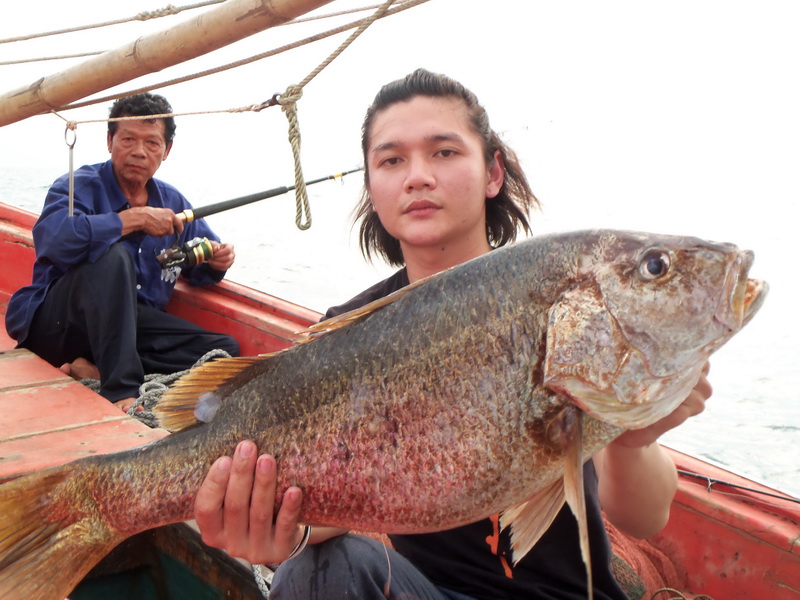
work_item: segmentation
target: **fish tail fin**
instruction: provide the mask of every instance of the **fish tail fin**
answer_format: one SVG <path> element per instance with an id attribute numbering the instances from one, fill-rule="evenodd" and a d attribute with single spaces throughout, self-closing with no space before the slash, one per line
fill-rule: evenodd
<path id="1" fill-rule="evenodd" d="M 0 600 L 15 600 L 21 598 L 64 599 L 90 569 L 107 553 L 127 536 L 113 531 L 94 508 L 93 500 L 81 495 L 80 474 L 72 463 L 17 478 L 0 485 Z"/>

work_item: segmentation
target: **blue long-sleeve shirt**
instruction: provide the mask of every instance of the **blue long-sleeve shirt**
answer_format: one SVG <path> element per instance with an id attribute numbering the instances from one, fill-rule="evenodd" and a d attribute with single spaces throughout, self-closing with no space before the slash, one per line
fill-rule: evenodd
<path id="1" fill-rule="evenodd" d="M 122 222 L 118 213 L 130 207 L 115 177 L 111 161 L 84 166 L 75 171 L 73 217 L 68 215 L 68 175 L 56 180 L 48 192 L 41 214 L 33 229 L 33 236 L 36 255 L 31 285 L 21 288 L 10 299 L 6 314 L 6 328 L 11 337 L 22 343 L 26 338 L 36 310 L 43 301 L 50 286 L 67 272 L 85 262 L 95 262 L 105 254 L 113 244 L 121 241 L 134 259 L 139 302 L 158 308 L 164 308 L 170 298 L 176 281 L 180 273 L 178 269 L 163 270 L 155 257 L 175 243 L 175 235 L 156 237 L 137 232 L 122 238 Z M 147 182 L 148 206 L 171 209 L 176 213 L 193 207 L 175 187 L 156 179 Z M 205 263 L 182 271 L 190 284 L 200 286 L 219 282 L 225 273 L 212 269 Z M 180 245 L 198 236 L 220 241 L 202 219 L 186 225 L 179 239 Z"/>

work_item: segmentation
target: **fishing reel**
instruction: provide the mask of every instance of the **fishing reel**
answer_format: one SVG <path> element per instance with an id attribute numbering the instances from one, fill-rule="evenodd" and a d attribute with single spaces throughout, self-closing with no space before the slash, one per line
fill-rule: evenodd
<path id="1" fill-rule="evenodd" d="M 207 261 L 213 257 L 214 253 L 211 243 L 207 238 L 201 238 L 197 237 L 181 245 L 176 244 L 157 255 L 156 259 L 164 270 L 176 267 L 183 269 L 197 265 Z"/>

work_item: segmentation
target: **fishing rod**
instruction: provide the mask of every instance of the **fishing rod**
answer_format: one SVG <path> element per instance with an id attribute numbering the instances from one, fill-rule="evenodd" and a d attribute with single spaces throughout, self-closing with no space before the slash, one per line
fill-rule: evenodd
<path id="1" fill-rule="evenodd" d="M 711 492 L 714 485 L 720 485 L 749 492 L 800 504 L 800 500 L 787 495 L 772 493 L 733 483 L 692 472 L 679 469 L 676 471 L 681 475 L 702 480 L 706 482 L 708 491 Z"/>
<path id="2" fill-rule="evenodd" d="M 190 223 L 195 220 L 261 200 L 284 194 L 289 191 L 295 189 L 295 185 L 283 186 L 260 192 L 216 203 L 195 209 L 187 209 L 177 215 L 184 223 Z M 363 170 L 363 166 L 347 171 L 322 177 L 309 181 L 305 182 L 306 187 L 307 186 L 325 181 L 339 178 L 349 174 Z"/>
<path id="3" fill-rule="evenodd" d="M 190 267 L 205 262 L 213 257 L 213 248 L 208 238 L 195 238 L 182 245 L 176 244 L 157 255 L 156 259 L 163 269 L 175 267 Z M 188 209 L 177 214 L 178 218 L 187 223 L 221 212 L 240 207 L 254 202 L 284 194 L 296 188 L 295 184 L 275 188 L 193 209 Z M 329 180 L 333 180 L 363 170 L 365 167 L 358 167 L 347 171 L 322 177 L 305 182 L 306 186 Z"/>

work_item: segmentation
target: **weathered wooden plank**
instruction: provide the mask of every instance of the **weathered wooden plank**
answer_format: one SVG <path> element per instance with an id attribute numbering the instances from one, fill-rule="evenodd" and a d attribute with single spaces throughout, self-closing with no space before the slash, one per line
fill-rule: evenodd
<path id="1" fill-rule="evenodd" d="M 0 458 L 0 481 L 24 472 L 64 463 L 84 456 L 117 451 L 141 445 L 165 435 L 165 431 L 152 429 L 123 413 L 108 401 L 27 350 L 22 349 L 0 352 Z"/>
<path id="2" fill-rule="evenodd" d="M 147 443 L 165 435 L 165 430 L 151 429 L 131 417 L 121 419 L 94 423 L 77 428 L 40 433 L 36 435 L 6 440 L 0 443 L 0 483 L 9 478 L 28 471 L 38 470 L 88 456 L 124 450 Z"/>
<path id="3" fill-rule="evenodd" d="M 15 388 L 0 391 L 0 414 L 5 416 L 0 422 L 0 442 L 50 433 L 79 429 L 91 425 L 121 420 L 131 419 L 108 401 L 75 381 L 66 378 L 60 381 L 46 385 Z"/>
<path id="4" fill-rule="evenodd" d="M 61 381 L 74 381 L 56 368 L 26 349 L 18 349 L 0 352 L 0 392 L 19 386 L 36 385 Z"/>

